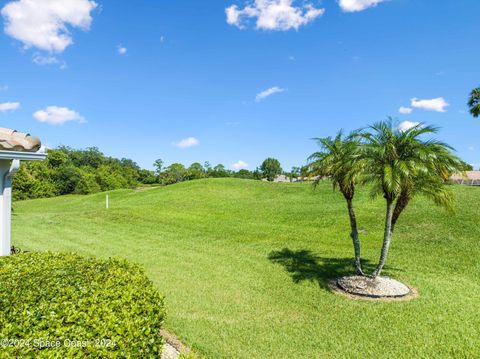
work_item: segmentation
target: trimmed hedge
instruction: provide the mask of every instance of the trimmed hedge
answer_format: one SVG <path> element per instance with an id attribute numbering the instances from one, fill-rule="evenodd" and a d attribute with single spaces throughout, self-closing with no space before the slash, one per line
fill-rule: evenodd
<path id="1" fill-rule="evenodd" d="M 136 358 L 159 358 L 164 342 L 159 334 L 165 315 L 163 299 L 140 267 L 121 260 L 112 259 L 102 260 L 81 257 L 75 254 L 46 253 L 29 253 L 0 258 L 0 357 L 68 358 L 73 357 L 106 358 L 131 357 Z"/>

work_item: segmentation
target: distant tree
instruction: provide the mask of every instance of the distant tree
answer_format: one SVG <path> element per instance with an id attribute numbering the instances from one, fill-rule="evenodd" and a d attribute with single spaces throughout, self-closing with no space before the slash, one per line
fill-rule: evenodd
<path id="1" fill-rule="evenodd" d="M 97 169 L 95 172 L 97 183 L 100 185 L 101 191 L 105 191 L 131 187 L 132 185 L 127 178 L 122 175 L 121 168 L 113 166 L 111 165 L 104 165 Z"/>
<path id="2" fill-rule="evenodd" d="M 124 158 L 123 157 L 120 161 L 120 163 L 121 167 L 125 168 L 129 168 L 134 170 L 139 172 L 140 168 L 136 162 L 130 159 Z"/>
<path id="3" fill-rule="evenodd" d="M 230 175 L 229 171 L 227 170 L 223 164 L 217 164 L 210 173 L 209 175 L 212 177 L 218 178 L 225 177 L 229 177 Z"/>
<path id="4" fill-rule="evenodd" d="M 187 170 L 183 164 L 178 163 L 174 163 L 172 164 L 166 168 L 164 170 L 160 176 L 161 176 L 163 183 L 167 185 L 184 181 Z"/>
<path id="5" fill-rule="evenodd" d="M 50 167 L 56 168 L 61 166 L 65 164 L 70 161 L 68 154 L 63 151 L 55 150 L 48 150 L 47 162 Z"/>
<path id="6" fill-rule="evenodd" d="M 190 180 L 200 179 L 206 177 L 206 172 L 204 168 L 200 163 L 196 162 L 191 164 L 187 171 L 186 178 Z"/>
<path id="7" fill-rule="evenodd" d="M 84 172 L 83 172 L 81 177 L 75 188 L 74 193 L 77 194 L 87 194 L 99 192 L 101 191 L 101 188 L 96 179 L 96 175 L 94 173 Z"/>
<path id="8" fill-rule="evenodd" d="M 75 189 L 82 178 L 82 173 L 79 167 L 77 167 L 72 164 L 68 165 L 64 165 L 58 168 L 57 172 L 55 174 L 55 180 L 58 191 L 60 195 L 70 194 L 71 193 L 75 193 Z"/>
<path id="9" fill-rule="evenodd" d="M 469 98 L 468 105 L 470 109 L 470 113 L 475 117 L 479 117 L 480 115 L 480 87 L 473 89 L 471 93 Z"/>
<path id="10" fill-rule="evenodd" d="M 153 184 L 157 182 L 157 179 L 155 175 L 154 171 L 150 171 L 145 169 L 142 169 L 138 171 L 138 179 L 141 183 L 146 184 Z"/>
<path id="11" fill-rule="evenodd" d="M 259 167 L 255 167 L 257 168 L 253 171 L 252 175 L 253 173 L 253 178 L 256 180 L 261 180 L 262 178 L 262 173 Z"/>
<path id="12" fill-rule="evenodd" d="M 254 179 L 254 174 L 250 171 L 246 169 L 241 169 L 235 173 L 234 174 L 233 176 L 236 178 L 250 179 Z"/>
<path id="13" fill-rule="evenodd" d="M 210 163 L 209 161 L 205 161 L 204 164 L 204 166 L 203 166 L 205 170 L 207 173 L 210 172 L 211 168 L 212 168 Z"/>
<path id="14" fill-rule="evenodd" d="M 99 168 L 105 161 L 105 157 L 103 153 L 96 147 L 90 147 L 84 150 L 70 150 L 70 156 L 71 160 L 75 166 L 79 167 L 83 166 L 87 166 L 95 168 Z"/>
<path id="15" fill-rule="evenodd" d="M 205 172 L 205 170 L 203 166 L 198 162 L 197 162 L 190 164 L 189 170 L 203 172 Z"/>
<path id="16" fill-rule="evenodd" d="M 301 169 L 300 167 L 296 167 L 294 166 L 288 174 L 288 176 L 291 182 L 295 179 L 299 177 L 301 173 Z"/>
<path id="17" fill-rule="evenodd" d="M 135 187 L 140 183 L 154 183 L 153 172 L 141 170 L 137 163 L 132 160 L 125 158 L 119 159 L 105 156 L 99 149 L 95 147 L 79 150 L 64 146 L 49 150 L 47 160 L 39 162 L 28 162 L 22 165 L 13 182 L 13 196 L 14 200 L 47 197 L 72 193 L 81 194 L 95 193 L 101 190 L 106 190 Z"/>
<path id="18" fill-rule="evenodd" d="M 162 172 L 164 161 L 161 159 L 156 159 L 154 163 L 155 171 L 156 175 L 160 175 Z"/>
<path id="19" fill-rule="evenodd" d="M 55 170 L 51 168 L 47 161 L 42 161 L 36 162 L 26 162 L 21 166 L 19 171 L 15 176 L 13 183 L 13 191 L 12 195 L 14 200 L 22 200 L 35 198 L 50 197 L 58 195 L 59 193 L 58 189 L 53 177 Z"/>
<path id="20" fill-rule="evenodd" d="M 263 162 L 260 167 L 260 171 L 261 171 L 264 178 L 266 178 L 269 182 L 274 181 L 274 180 L 276 176 L 281 174 L 282 170 L 280 162 L 276 159 L 272 158 L 268 158 L 263 161 Z"/>

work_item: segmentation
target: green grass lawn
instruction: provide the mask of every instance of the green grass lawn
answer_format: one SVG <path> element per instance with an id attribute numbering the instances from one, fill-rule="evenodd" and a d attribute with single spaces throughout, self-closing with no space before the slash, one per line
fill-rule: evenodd
<path id="1" fill-rule="evenodd" d="M 396 227 L 389 259 L 384 273 L 417 288 L 420 295 L 418 299 L 407 302 L 378 302 L 356 301 L 331 293 L 325 285 L 329 278 L 352 273 L 352 248 L 345 202 L 340 194 L 333 191 L 327 182 L 314 191 L 309 184 L 275 184 L 233 179 L 209 179 L 144 190 L 123 190 L 110 193 L 110 210 L 105 210 L 105 194 L 70 196 L 14 203 L 13 244 L 24 250 L 70 251 L 100 257 L 121 257 L 142 264 L 160 292 L 166 296 L 168 330 L 209 358 L 403 358 L 480 357 L 480 188 L 456 186 L 457 214 L 450 214 L 421 199 L 416 200 L 406 211 Z M 384 203 L 382 199 L 371 201 L 366 190 L 358 193 L 356 200 L 364 257 L 372 267 L 377 261 L 383 232 Z"/>

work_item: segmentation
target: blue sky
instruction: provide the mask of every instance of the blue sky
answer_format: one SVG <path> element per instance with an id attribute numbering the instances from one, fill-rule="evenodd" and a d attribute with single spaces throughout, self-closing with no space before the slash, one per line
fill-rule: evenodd
<path id="1" fill-rule="evenodd" d="M 95 0 L 22 0 L 1 2 L 3 31 L 0 36 L 0 125 L 38 135 L 46 146 L 68 145 L 77 148 L 96 146 L 108 155 L 131 158 L 149 169 L 157 157 L 168 163 L 208 162 L 253 169 L 269 156 L 278 158 L 285 169 L 304 164 L 306 158 L 317 148 L 310 138 L 333 135 L 341 128 L 349 131 L 392 116 L 403 122 L 425 122 L 442 127 L 439 137 L 454 146 L 467 162 L 480 165 L 480 121 L 469 116 L 466 106 L 469 91 L 480 84 L 480 48 L 478 44 L 480 1 L 476 0 L 341 0 L 299 0 L 131 1 Z"/>

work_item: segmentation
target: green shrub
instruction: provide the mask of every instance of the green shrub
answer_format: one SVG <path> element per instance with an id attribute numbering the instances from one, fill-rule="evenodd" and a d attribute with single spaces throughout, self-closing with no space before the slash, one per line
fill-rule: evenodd
<path id="1" fill-rule="evenodd" d="M 0 258 L 0 357 L 68 358 L 73 357 L 105 358 L 122 357 L 145 358 L 159 358 L 163 345 L 163 340 L 159 333 L 165 315 L 163 299 L 140 267 L 121 260 L 110 259 L 102 260 L 81 257 L 75 254 L 62 254 L 45 252 L 21 254 Z"/>
<path id="2" fill-rule="evenodd" d="M 76 185 L 74 193 L 77 194 L 87 194 L 96 193 L 101 191 L 100 187 L 96 181 L 96 176 L 92 173 L 88 173 L 85 169 L 82 174 L 82 176 L 80 180 Z"/>

